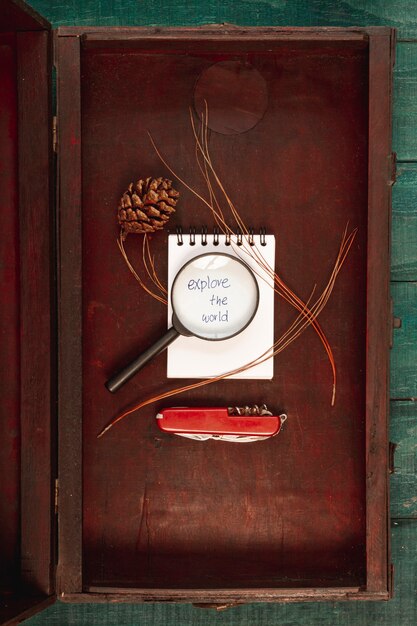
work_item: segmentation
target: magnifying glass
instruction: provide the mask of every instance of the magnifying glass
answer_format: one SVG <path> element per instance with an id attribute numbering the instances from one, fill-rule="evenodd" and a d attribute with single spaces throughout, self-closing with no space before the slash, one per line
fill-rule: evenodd
<path id="1" fill-rule="evenodd" d="M 246 264 L 236 257 L 223 253 L 207 253 L 193 258 L 180 269 L 173 282 L 171 290 L 171 300 L 173 313 L 172 325 L 164 335 L 128 365 L 106 382 L 105 386 L 113 394 L 147 363 L 165 349 L 180 335 L 194 337 L 210 341 L 219 341 L 231 338 L 244 330 L 253 320 L 259 304 L 259 290 L 257 281 L 253 272 Z"/>

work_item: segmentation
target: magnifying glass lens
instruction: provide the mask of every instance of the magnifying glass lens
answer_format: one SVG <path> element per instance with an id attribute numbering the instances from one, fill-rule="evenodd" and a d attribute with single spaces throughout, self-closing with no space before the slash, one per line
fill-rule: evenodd
<path id="1" fill-rule="evenodd" d="M 252 320 L 257 310 L 259 299 L 259 292 L 256 278 L 250 269 L 236 257 L 222 254 L 205 254 L 194 258 L 181 268 L 174 280 L 171 291 L 171 297 L 173 312 L 173 324 L 162 337 L 106 382 L 108 391 L 115 392 L 146 364 L 166 348 L 173 341 L 181 335 L 191 335 L 208 340 L 216 340 L 227 339 L 241 332 Z"/>
<path id="2" fill-rule="evenodd" d="M 258 304 L 258 288 L 255 277 L 248 267 L 234 257 L 223 254 L 206 254 L 195 258 L 184 266 L 177 275 L 173 285 L 171 295 L 173 310 L 180 324 L 192 334 L 204 339 L 213 340 L 226 339 L 238 333 L 249 324 L 255 314 Z"/>

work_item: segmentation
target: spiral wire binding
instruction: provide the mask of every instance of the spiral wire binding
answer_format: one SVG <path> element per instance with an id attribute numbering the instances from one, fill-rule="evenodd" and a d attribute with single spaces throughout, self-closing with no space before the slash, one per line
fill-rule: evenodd
<path id="1" fill-rule="evenodd" d="M 177 240 L 177 245 L 182 246 L 184 242 L 183 241 L 183 230 L 181 226 L 177 226 L 176 228 Z"/>
<path id="2" fill-rule="evenodd" d="M 196 231 L 195 227 L 191 227 L 190 226 L 189 233 L 190 238 L 189 245 L 193 246 L 195 245 L 195 241 Z"/>
<path id="3" fill-rule="evenodd" d="M 249 233 L 248 242 L 250 246 L 254 246 L 255 245 L 254 238 L 254 230 L 251 226 L 251 228 L 249 228 Z"/>
<path id="4" fill-rule="evenodd" d="M 197 229 L 192 226 L 189 229 L 189 245 L 193 246 L 196 245 Z M 209 235 L 207 226 L 203 226 L 201 230 L 201 245 L 206 246 L 208 243 L 208 237 Z M 184 245 L 183 229 L 180 225 L 176 227 L 177 243 L 179 246 Z M 266 237 L 266 228 L 264 227 L 259 228 L 260 246 L 267 246 Z M 220 233 L 218 227 L 214 227 L 212 235 L 213 239 L 213 244 L 216 246 L 220 244 Z M 251 227 L 248 231 L 248 242 L 250 246 L 255 246 L 255 229 Z M 244 235 L 239 227 L 235 232 L 236 238 L 236 244 L 240 247 L 243 243 L 243 239 Z M 225 235 L 225 239 L 224 244 L 227 246 L 231 245 L 231 235 L 229 231 Z"/>

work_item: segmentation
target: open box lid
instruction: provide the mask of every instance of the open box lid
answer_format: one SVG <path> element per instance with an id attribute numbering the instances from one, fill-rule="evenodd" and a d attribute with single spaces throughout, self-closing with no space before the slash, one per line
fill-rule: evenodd
<path id="1" fill-rule="evenodd" d="M 3 32 L 14 32 L 40 30 L 50 30 L 51 26 L 49 22 L 32 8 L 21 0 L 0 0 L 0 17 L 1 15 L 0 30 Z"/>
<path id="2" fill-rule="evenodd" d="M 54 566 L 53 462 L 52 391 L 55 386 L 52 379 L 51 313 L 54 309 L 51 294 L 52 273 L 51 262 L 52 205 L 51 182 L 52 146 L 50 80 L 51 75 L 50 24 L 21 0 L 0 0 L 0 80 L 2 87 L 2 104 L 0 114 L 0 209 L 2 213 L 2 241 L 0 245 L 1 327 L 8 330 L 3 333 L 0 366 L 2 382 L 2 399 L 0 412 L 0 528 L 0 623 L 16 624 L 43 608 L 54 600 Z"/>

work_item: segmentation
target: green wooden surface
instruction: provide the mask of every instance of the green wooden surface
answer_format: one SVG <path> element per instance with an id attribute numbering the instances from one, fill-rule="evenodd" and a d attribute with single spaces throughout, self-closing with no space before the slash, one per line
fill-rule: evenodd
<path id="1" fill-rule="evenodd" d="M 398 42 L 396 53 L 396 62 L 394 75 L 395 79 L 394 84 L 393 141 L 393 148 L 397 153 L 398 160 L 417 161 L 417 134 L 416 130 L 417 112 L 417 35 L 416 32 L 416 41 L 406 42 Z M 417 7 L 417 2 L 415 2 L 415 7 Z"/>
<path id="2" fill-rule="evenodd" d="M 392 246 L 391 277 L 393 281 L 410 281 L 417 280 L 417 205 L 416 201 L 417 179 L 417 163 L 399 163 L 397 169 L 397 181 L 393 189 Z"/>
<path id="3" fill-rule="evenodd" d="M 93 24 L 100 25 L 192 25 L 202 23 L 220 23 L 225 22 L 249 25 L 298 25 L 303 26 L 326 25 L 332 26 L 371 25 L 389 25 L 397 28 L 399 39 L 417 38 L 417 3 L 413 0 L 346 0 L 342 2 L 333 0 L 191 0 L 79 0 L 65 1 L 32 0 L 31 4 L 55 25 Z"/>
<path id="4" fill-rule="evenodd" d="M 394 463 L 395 471 L 391 478 L 391 516 L 396 519 L 413 519 L 417 528 L 417 491 L 416 487 L 417 481 L 417 402 L 393 402 L 391 412 L 390 437 L 391 441 L 397 444 Z"/>
<path id="5" fill-rule="evenodd" d="M 402 321 L 402 327 L 394 330 L 394 345 L 391 357 L 391 398 L 398 398 L 417 397 L 417 377 L 416 373 L 417 363 L 417 282 L 394 282 L 391 286 L 391 291 L 394 302 L 394 312 Z"/>
<path id="6" fill-rule="evenodd" d="M 391 479 L 392 558 L 395 568 L 395 597 L 391 602 L 315 603 L 287 605 L 266 605 L 256 604 L 234 608 L 222 613 L 193 608 L 189 605 L 69 605 L 58 603 L 26 623 L 31 626 L 135 626 L 199 625 L 226 624 L 230 626 L 364 626 L 415 626 L 417 622 L 417 402 L 394 400 L 400 398 L 417 397 L 417 204 L 416 199 L 417 190 L 417 0 L 231 0 L 31 0 L 31 5 L 55 25 L 191 25 L 226 22 L 249 25 L 349 26 L 354 25 L 389 25 L 398 28 L 398 39 L 394 86 L 393 144 L 399 158 L 398 179 L 393 191 L 392 254 L 392 290 L 395 314 L 402 319 L 402 327 L 395 331 L 395 342 L 392 355 L 391 390 L 391 441 L 398 443 L 395 459 L 395 473 Z"/>

